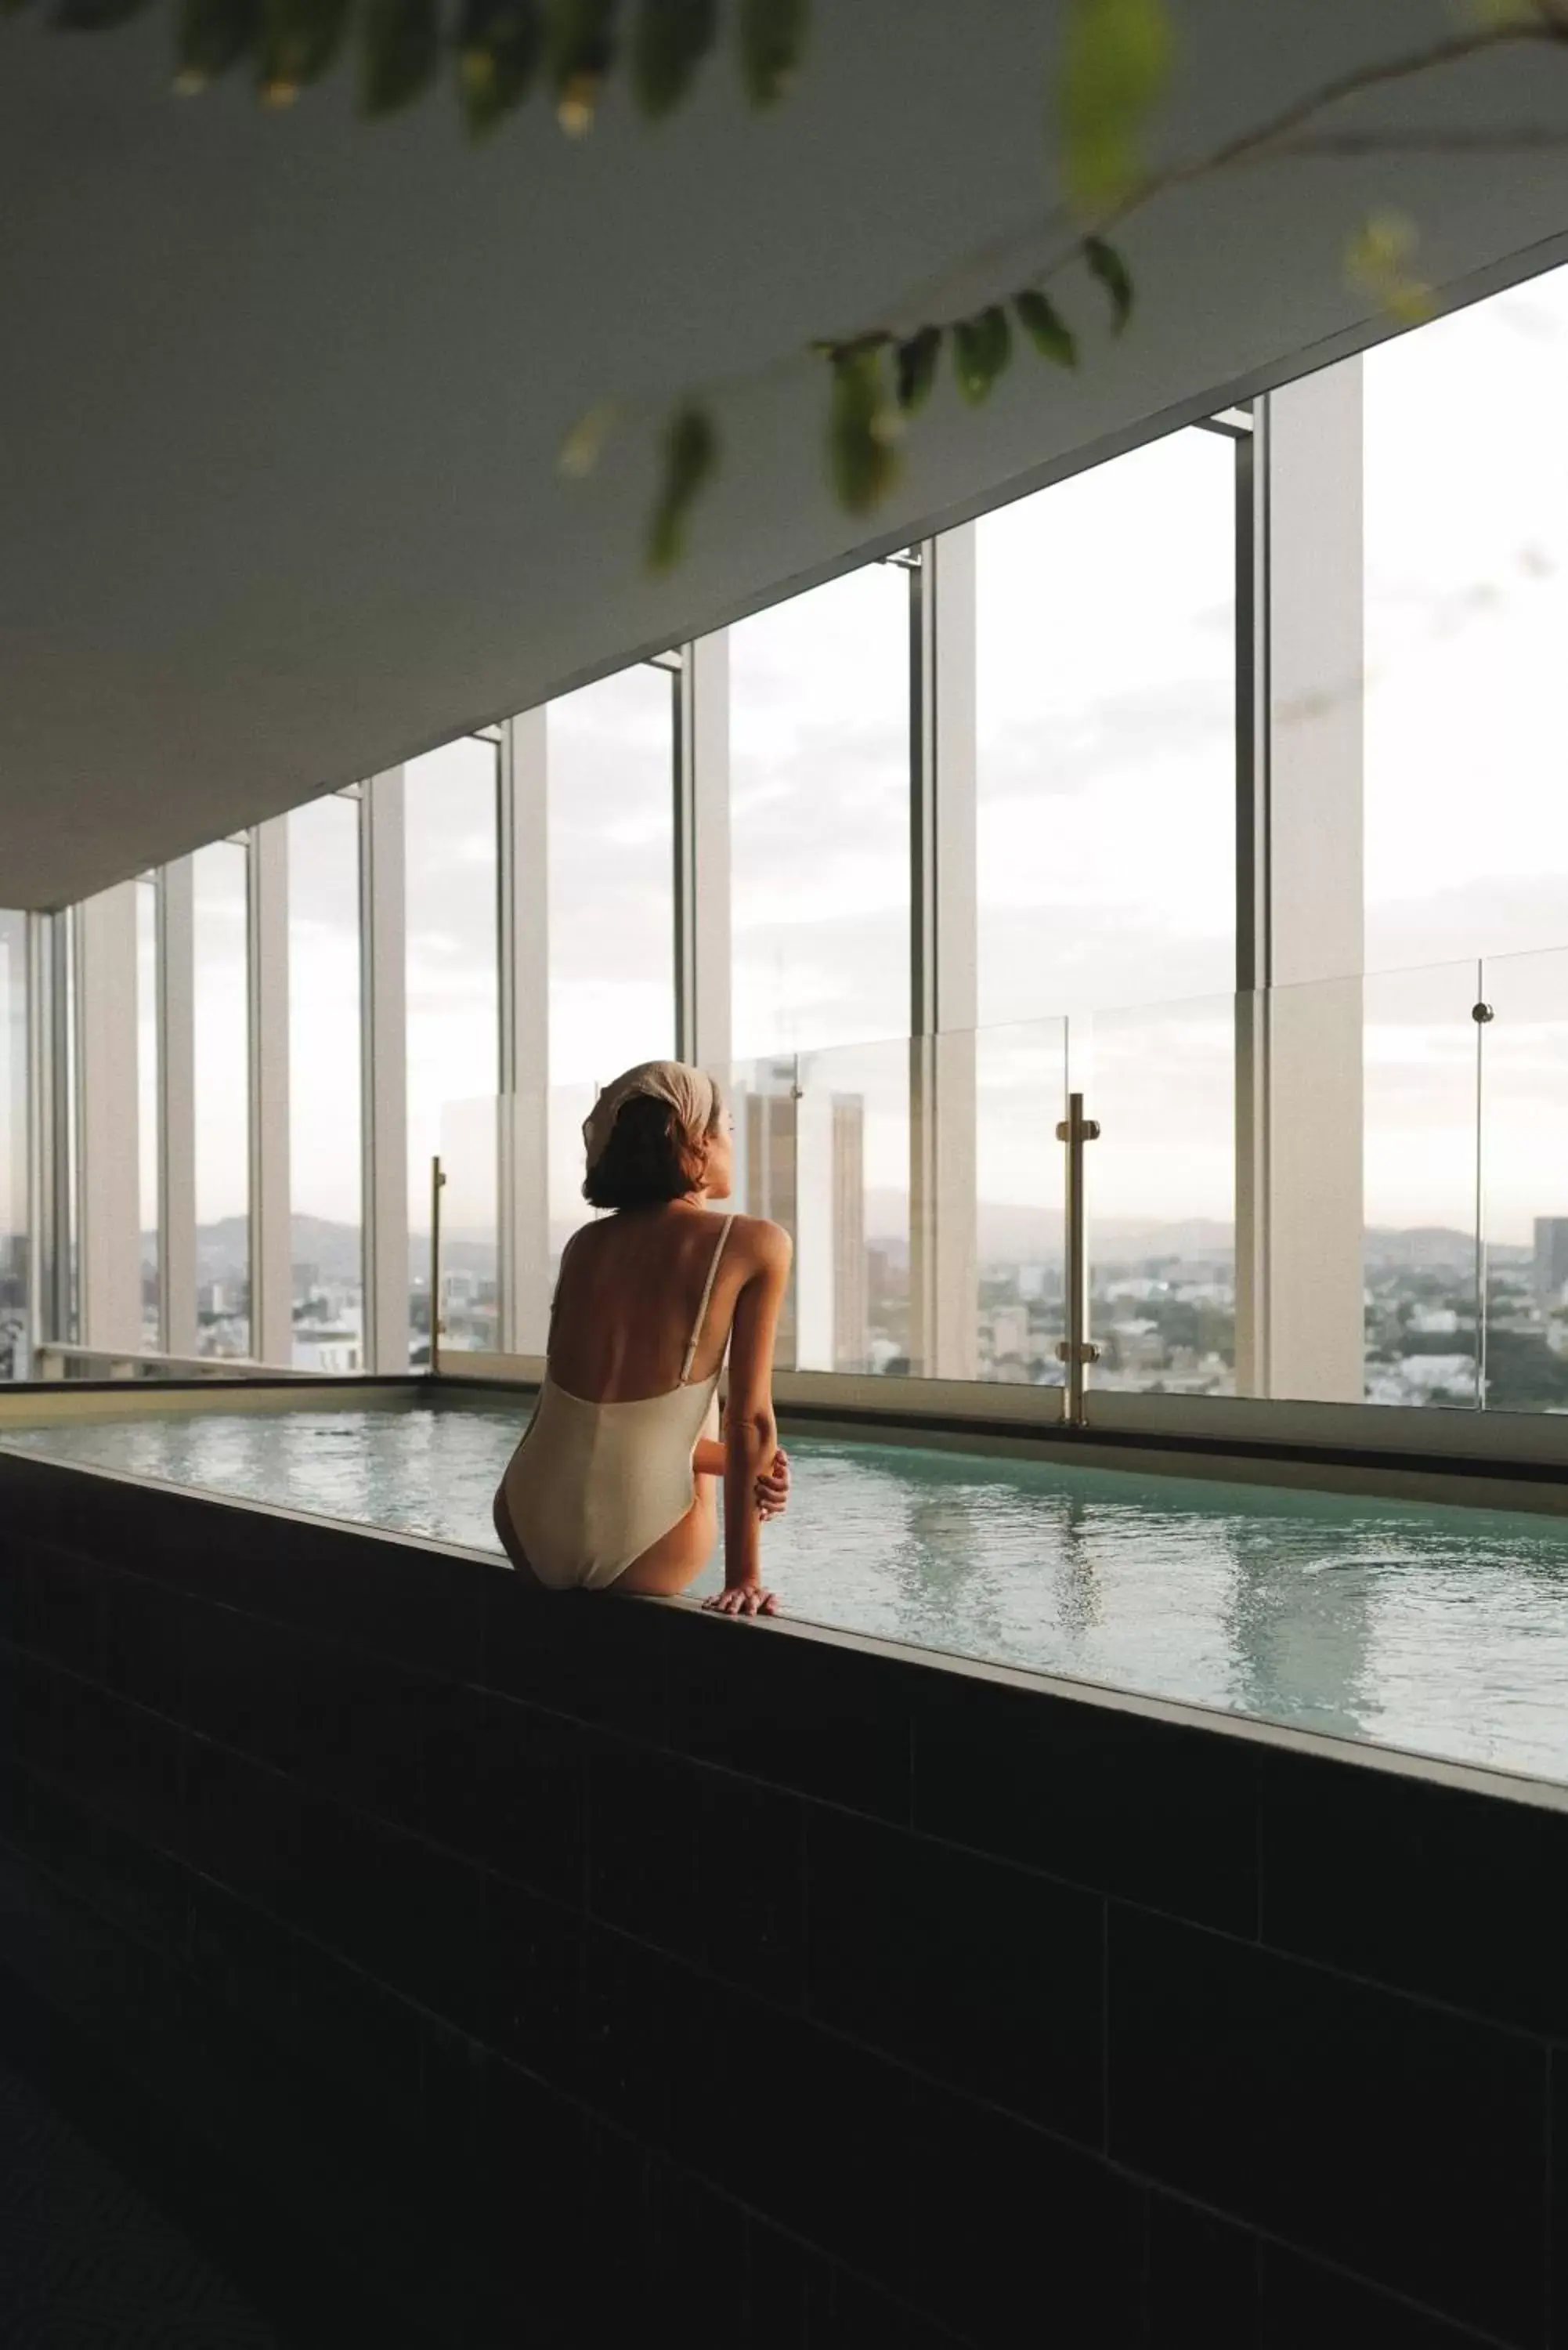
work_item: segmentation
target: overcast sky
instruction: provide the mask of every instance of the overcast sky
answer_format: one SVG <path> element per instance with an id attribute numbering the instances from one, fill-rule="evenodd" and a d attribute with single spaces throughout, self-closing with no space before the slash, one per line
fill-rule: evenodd
<path id="1" fill-rule="evenodd" d="M 1489 970 L 1489 1191 L 1494 1237 L 1523 1238 L 1532 1213 L 1568 1211 L 1568 962 L 1527 955 L 1568 939 L 1568 743 L 1560 708 L 1568 600 L 1568 271 L 1396 340 L 1366 359 L 1366 889 L 1367 968 L 1448 967 L 1367 989 L 1367 1217 L 1373 1222 L 1464 1222 L 1474 1192 L 1474 957 L 1524 956 Z M 979 1003 L 991 1035 L 981 1055 L 981 1185 L 988 1198 L 1031 1199 L 1057 1181 L 1044 1097 L 1059 1088 L 1063 1011 L 1101 1007 L 1094 1079 L 1117 1113 L 1096 1165 L 1102 1213 L 1229 1215 L 1233 613 L 1230 443 L 1192 430 L 990 516 L 979 525 Z M 905 1056 L 884 1043 L 908 1028 L 908 578 L 880 565 L 743 623 L 732 632 L 733 1007 L 736 1054 L 805 1053 L 811 1087 L 867 1093 L 869 1181 L 905 1180 Z M 597 1078 L 672 1045 L 669 677 L 645 667 L 563 700 L 550 711 L 549 871 L 555 1212 L 566 1211 L 576 1184 L 576 1126 Z M 416 1226 L 446 1105 L 491 1094 L 496 1062 L 493 750 L 465 741 L 408 769 L 410 1170 Z M 328 801 L 291 819 L 292 1107 L 296 1203 L 305 1212 L 358 1218 L 358 912 L 351 803 Z M 242 852 L 221 843 L 197 858 L 199 1214 L 236 1212 L 244 1199 Z"/>

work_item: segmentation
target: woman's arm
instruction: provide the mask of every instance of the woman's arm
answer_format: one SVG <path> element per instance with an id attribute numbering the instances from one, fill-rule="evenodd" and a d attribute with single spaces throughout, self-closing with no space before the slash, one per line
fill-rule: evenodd
<path id="1" fill-rule="evenodd" d="M 706 1605 L 723 1613 L 774 1613 L 775 1602 L 760 1577 L 760 1521 L 755 1500 L 756 1482 L 772 1466 L 778 1447 L 772 1391 L 772 1368 L 778 1320 L 788 1282 L 792 1251 L 789 1236 L 776 1225 L 758 1222 L 747 1233 L 752 1262 L 736 1306 L 731 1343 L 728 1406 L 725 1429 L 724 1503 L 725 1583 L 723 1592 Z"/>
<path id="2" fill-rule="evenodd" d="M 780 1449 L 760 1474 L 755 1490 L 756 1507 L 764 1520 L 782 1513 L 787 1504 L 790 1483 L 789 1457 Z M 693 1471 L 695 1475 L 722 1478 L 726 1470 L 726 1451 L 723 1440 L 701 1438 L 693 1451 Z"/>

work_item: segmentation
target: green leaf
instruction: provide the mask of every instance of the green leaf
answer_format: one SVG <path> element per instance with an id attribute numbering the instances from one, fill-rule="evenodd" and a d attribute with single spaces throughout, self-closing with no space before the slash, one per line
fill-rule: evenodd
<path id="1" fill-rule="evenodd" d="M 665 433 L 663 444 L 663 483 L 650 520 L 647 551 L 650 568 L 664 572 L 678 564 L 685 551 L 692 506 L 717 470 L 720 448 L 717 432 L 706 411 L 691 404 L 673 418 Z"/>
<path id="2" fill-rule="evenodd" d="M 1037 287 L 1023 288 L 1014 298 L 1014 307 L 1019 322 L 1037 350 L 1053 363 L 1069 369 L 1076 368 L 1078 358 L 1075 338 L 1051 300 Z"/>
<path id="3" fill-rule="evenodd" d="M 896 359 L 896 395 L 899 408 L 907 414 L 916 414 L 927 404 L 935 384 L 944 332 L 940 327 L 928 326 L 898 346 Z"/>
<path id="4" fill-rule="evenodd" d="M 900 427 L 899 415 L 888 398 L 880 347 L 846 348 L 834 359 L 829 431 L 830 476 L 838 504 L 848 513 L 861 516 L 879 505 L 898 478 L 900 460 L 897 444 Z"/>
<path id="5" fill-rule="evenodd" d="M 260 71 L 264 99 L 274 105 L 292 102 L 301 89 L 321 78 L 335 62 L 343 44 L 349 15 L 348 0 L 265 0 L 260 47 Z"/>
<path id="6" fill-rule="evenodd" d="M 584 480 L 595 471 L 605 445 L 620 421 L 620 410 L 616 402 L 606 400 L 596 404 L 576 420 L 562 444 L 557 460 L 560 470 L 567 478 Z"/>
<path id="7" fill-rule="evenodd" d="M 435 80 L 440 51 L 439 0 L 369 0 L 362 25 L 361 109 L 369 119 L 380 119 L 412 103 Z"/>
<path id="8" fill-rule="evenodd" d="M 1119 252 L 1104 240 L 1092 236 L 1085 240 L 1083 250 L 1085 263 L 1091 274 L 1105 288 L 1111 303 L 1113 333 L 1118 335 L 1124 331 L 1133 312 L 1134 292 L 1130 275 Z"/>
<path id="9" fill-rule="evenodd" d="M 1383 213 L 1371 216 L 1349 239 L 1344 259 L 1347 281 L 1362 293 L 1370 295 L 1389 316 L 1406 325 L 1421 323 L 1432 315 L 1431 288 L 1408 266 L 1419 242 L 1417 229 L 1407 218 L 1397 213 Z"/>
<path id="10" fill-rule="evenodd" d="M 557 117 L 564 130 L 580 136 L 591 128 L 601 90 L 614 60 L 618 0 L 547 0 L 545 38 L 547 64 L 557 103 Z"/>
<path id="11" fill-rule="evenodd" d="M 643 113 L 658 120 L 671 112 L 687 95 L 700 65 L 714 45 L 718 25 L 717 0 L 642 0 L 633 57 L 633 77 L 636 94 Z"/>
<path id="12" fill-rule="evenodd" d="M 475 137 L 483 135 L 528 98 L 537 76 L 543 50 L 543 29 L 536 0 L 465 0 L 458 36 L 462 94 L 470 130 Z"/>
<path id="13" fill-rule="evenodd" d="M 1008 365 L 1012 353 L 1012 335 L 1006 313 L 1000 306 L 992 306 L 976 317 L 959 323 L 953 329 L 955 374 L 961 393 L 973 405 L 987 399 L 996 380 Z"/>
<path id="14" fill-rule="evenodd" d="M 1089 215 L 1120 203 L 1143 177 L 1140 146 L 1147 125 L 1168 86 L 1175 44 L 1168 0 L 1069 0 L 1059 95 L 1064 182 L 1070 202 Z"/>
<path id="15" fill-rule="evenodd" d="M 176 90 L 182 95 L 196 95 L 254 48 L 261 26 L 260 0 L 182 0 L 176 20 Z"/>
<path id="16" fill-rule="evenodd" d="M 757 109 L 768 109 L 779 102 L 792 87 L 801 69 L 809 31 L 811 0 L 741 0 L 739 30 L 742 79 L 750 102 Z"/>

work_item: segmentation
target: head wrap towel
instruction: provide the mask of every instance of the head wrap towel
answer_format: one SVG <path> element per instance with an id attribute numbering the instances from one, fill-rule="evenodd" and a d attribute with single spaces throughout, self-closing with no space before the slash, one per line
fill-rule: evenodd
<path id="1" fill-rule="evenodd" d="M 664 1101 L 675 1110 L 681 1129 L 691 1141 L 697 1142 L 712 1128 L 719 1101 L 718 1087 L 704 1071 L 674 1061 L 653 1061 L 628 1070 L 600 1093 L 583 1128 L 587 1168 L 591 1170 L 604 1152 L 621 1107 L 629 1100 L 640 1097 Z"/>

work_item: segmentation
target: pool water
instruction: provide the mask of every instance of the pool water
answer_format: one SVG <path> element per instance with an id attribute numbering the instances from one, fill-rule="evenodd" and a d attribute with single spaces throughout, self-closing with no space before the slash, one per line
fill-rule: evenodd
<path id="1" fill-rule="evenodd" d="M 790 1615 L 905 1642 L 1461 1760 L 1568 1779 L 1568 1519 L 1346 1497 L 900 1447 L 808 1440 L 792 1442 L 795 1481 L 789 1512 L 763 1533 L 765 1572 Z M 485 1401 L 442 1409 L 189 1414 L 5 1431 L 5 1442 L 60 1459 L 494 1551 L 489 1501 L 524 1416 L 517 1405 Z M 716 1562 L 697 1587 L 717 1587 Z"/>

